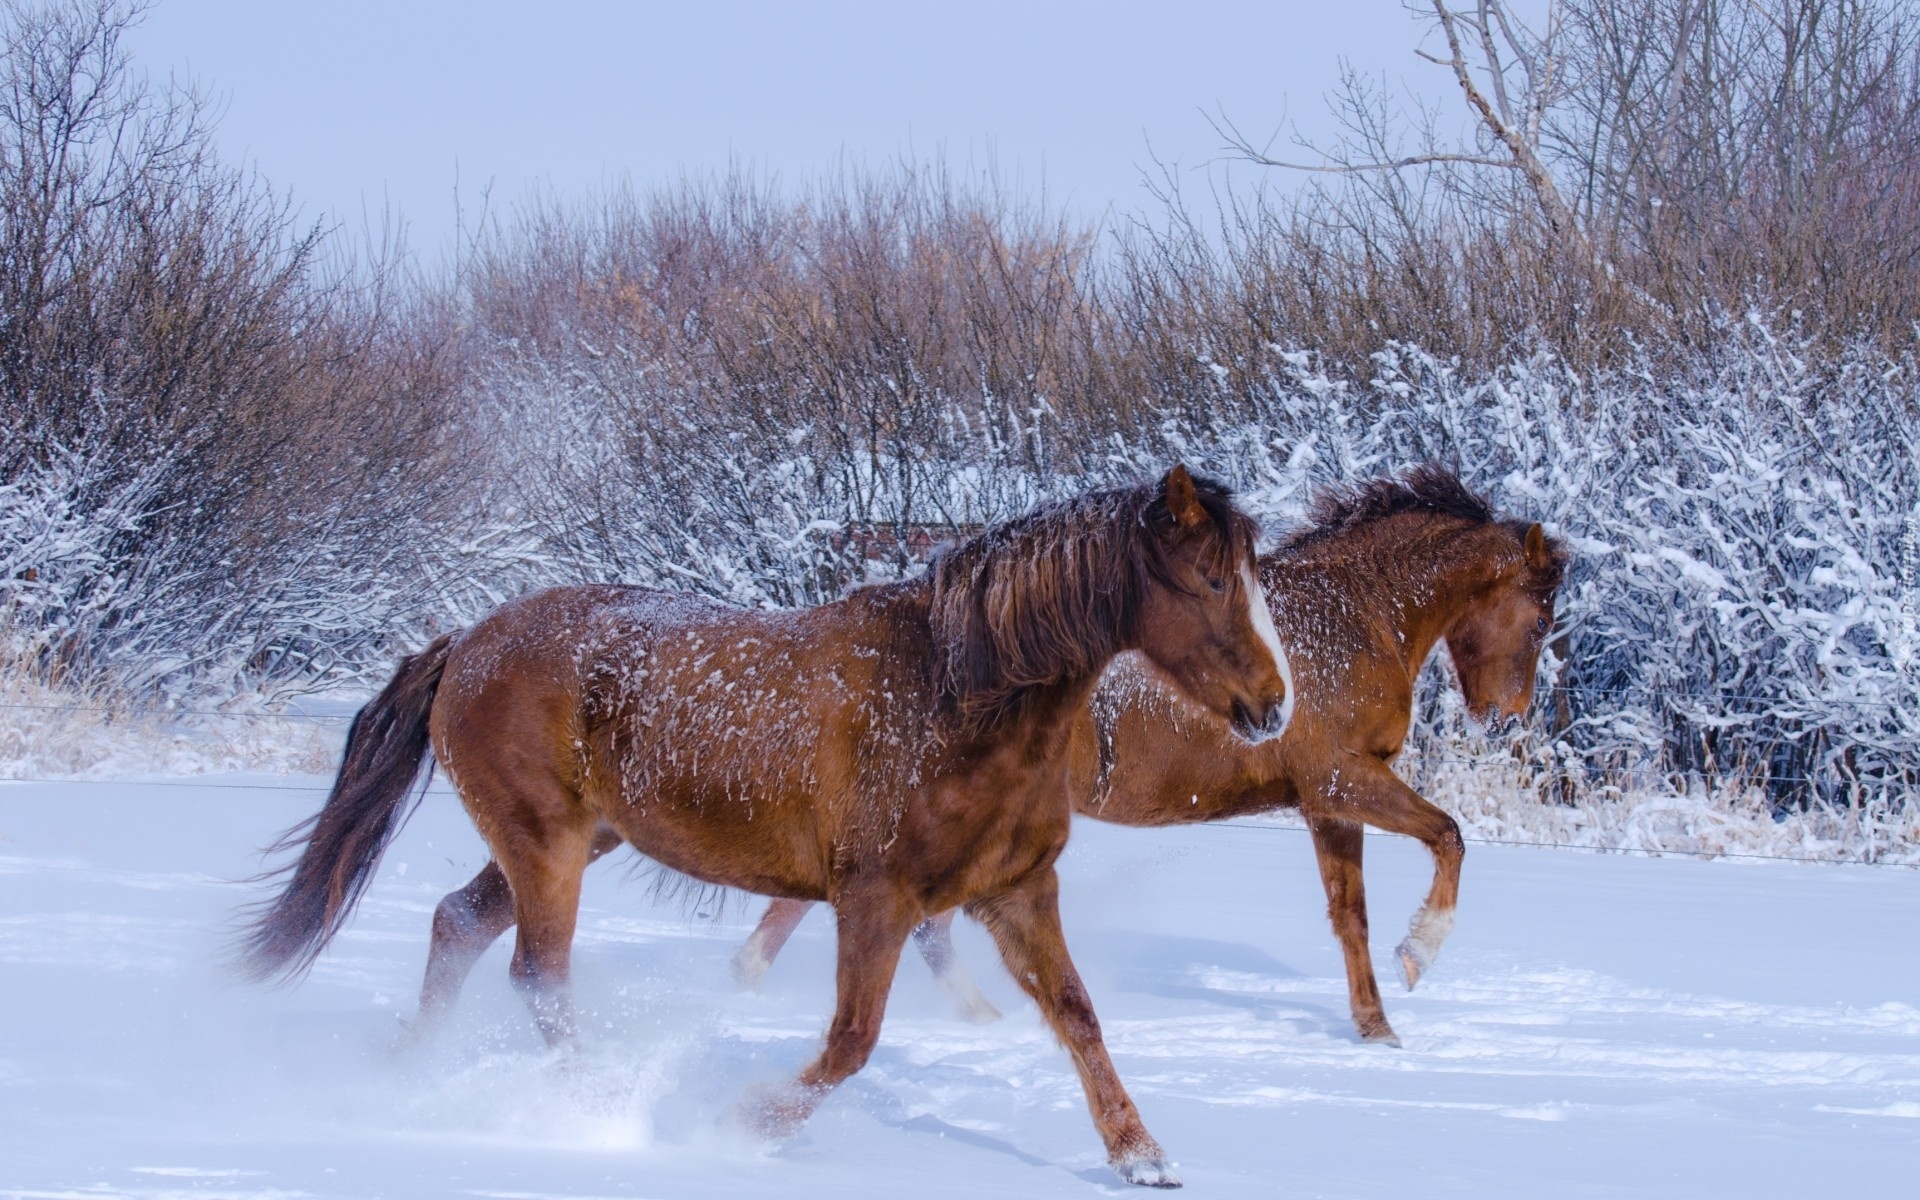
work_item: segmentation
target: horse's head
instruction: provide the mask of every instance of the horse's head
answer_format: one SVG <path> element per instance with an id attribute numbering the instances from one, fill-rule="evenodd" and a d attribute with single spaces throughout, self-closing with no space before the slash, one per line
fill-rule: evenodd
<path id="1" fill-rule="evenodd" d="M 1553 628 L 1555 598 L 1565 572 L 1568 551 L 1555 539 L 1548 538 L 1539 524 L 1506 524 L 1516 543 L 1512 561 L 1445 631 L 1445 639 L 1470 715 L 1485 723 L 1517 718 L 1531 705 L 1539 655 Z"/>
<path id="2" fill-rule="evenodd" d="M 1291 717 L 1294 701 L 1289 668 L 1257 580 L 1253 521 L 1235 507 L 1224 487 L 1193 478 L 1182 465 L 1170 470 L 1143 516 L 1152 565 L 1141 600 L 1138 648 L 1173 680 L 1190 699 L 1224 719 L 1247 741 L 1260 742 L 1281 734 Z"/>

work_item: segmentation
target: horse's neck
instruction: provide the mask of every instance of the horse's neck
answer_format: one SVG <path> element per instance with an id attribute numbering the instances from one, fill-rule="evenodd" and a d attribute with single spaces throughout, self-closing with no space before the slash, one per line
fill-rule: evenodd
<path id="1" fill-rule="evenodd" d="M 1396 625 L 1398 647 L 1409 676 L 1416 674 L 1439 642 L 1473 602 L 1495 581 L 1501 566 L 1498 556 L 1477 550 L 1475 543 L 1488 527 L 1467 527 L 1455 531 L 1415 533 L 1418 545 L 1384 541 L 1377 549 L 1389 619 Z"/>
<path id="2" fill-rule="evenodd" d="M 1069 678 L 1025 686 L 998 719 L 983 727 L 971 727 L 948 709 L 934 719 L 940 723 L 940 735 L 950 747 L 969 747 L 969 752 L 989 751 L 1016 741 L 1034 747 L 1067 738 L 1074 721 L 1085 711 L 1107 664 L 1103 663 L 1097 669 Z M 932 657 L 933 634 L 928 615 L 933 593 L 928 575 L 898 583 L 873 586 L 853 594 L 886 611 L 888 620 L 911 632 L 908 643 Z"/>
<path id="3" fill-rule="evenodd" d="M 1070 735 L 1072 725 L 1090 706 L 1094 691 L 1104 673 L 1104 666 L 1099 674 L 1030 687 L 1003 726 L 990 735 L 995 742 L 1011 738 L 1023 740 L 1025 745 L 1037 748 L 1049 747 L 1048 756 Z"/>

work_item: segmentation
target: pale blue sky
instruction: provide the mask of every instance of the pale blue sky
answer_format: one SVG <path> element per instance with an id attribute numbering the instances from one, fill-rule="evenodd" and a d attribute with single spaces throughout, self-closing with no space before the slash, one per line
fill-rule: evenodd
<path id="1" fill-rule="evenodd" d="M 154 75 L 192 76 L 222 103 L 221 147 L 293 193 L 308 216 L 334 212 L 351 224 L 389 199 L 411 222 L 416 249 L 434 249 L 453 228 L 456 169 L 468 208 L 490 180 L 497 204 L 541 185 L 571 195 L 624 175 L 643 185 L 739 161 L 794 181 L 846 159 L 880 162 L 906 152 L 963 167 L 991 162 L 1029 191 L 1044 177 L 1051 198 L 1090 216 L 1142 207 L 1141 170 L 1153 153 L 1192 169 L 1217 155 L 1219 142 L 1199 113 L 1220 104 L 1249 130 L 1270 130 L 1284 118 L 1324 129 L 1322 94 L 1333 86 L 1341 55 L 1433 93 L 1446 81 L 1411 54 L 1421 29 L 1395 0 L 1311 4 L 1241 0 L 920 3 L 831 0 L 811 4 L 726 0 L 697 4 L 556 0 L 540 3 L 335 0 L 295 6 L 271 0 L 161 0 L 132 41 L 139 63 Z"/>

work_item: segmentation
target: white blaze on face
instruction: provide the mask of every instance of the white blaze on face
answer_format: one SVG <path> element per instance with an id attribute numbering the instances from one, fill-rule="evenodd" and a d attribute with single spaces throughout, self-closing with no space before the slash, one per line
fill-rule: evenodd
<path id="1" fill-rule="evenodd" d="M 1243 562 L 1240 571 L 1243 588 L 1248 603 L 1250 620 L 1256 633 L 1268 649 L 1285 688 L 1285 696 L 1282 706 L 1281 733 L 1290 723 L 1294 712 L 1296 696 L 1288 658 L 1279 640 L 1265 596 L 1251 567 Z"/>

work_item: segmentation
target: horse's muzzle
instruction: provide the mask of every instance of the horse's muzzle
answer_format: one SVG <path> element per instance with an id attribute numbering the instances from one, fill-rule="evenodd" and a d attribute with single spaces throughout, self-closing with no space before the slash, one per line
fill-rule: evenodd
<path id="1" fill-rule="evenodd" d="M 1289 723 L 1292 705 L 1285 702 L 1267 705 L 1264 713 L 1257 716 L 1247 704 L 1237 699 L 1233 702 L 1230 723 L 1236 734 L 1245 741 L 1256 745 L 1276 738 L 1283 734 Z"/>
<path id="2" fill-rule="evenodd" d="M 1477 729 L 1482 736 L 1495 737 L 1508 734 L 1523 723 L 1525 710 L 1509 711 L 1494 703 L 1487 703 L 1476 709 L 1470 707 L 1467 711 L 1468 722 Z"/>

